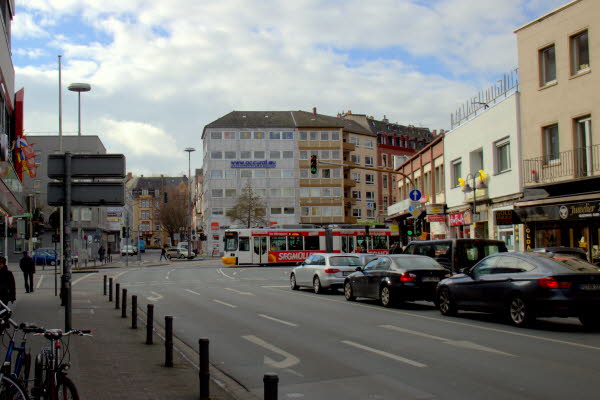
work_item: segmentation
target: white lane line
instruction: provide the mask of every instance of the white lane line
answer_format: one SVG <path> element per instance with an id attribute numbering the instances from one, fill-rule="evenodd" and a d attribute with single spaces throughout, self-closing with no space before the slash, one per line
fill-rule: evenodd
<path id="1" fill-rule="evenodd" d="M 289 288 L 289 285 L 268 285 L 266 286 L 260 286 L 263 288 Z"/>
<path id="2" fill-rule="evenodd" d="M 547 342 L 600 351 L 600 347 L 562 340 L 539 336 L 523 333 L 482 326 L 461 322 L 447 318 L 438 318 L 417 314 L 384 308 L 376 308 L 372 306 L 355 302 L 348 305 L 366 308 L 370 310 L 376 310 L 383 312 L 409 316 L 422 319 L 460 326 L 472 328 L 499 333 L 529 338 Z M 316 297 L 312 295 L 300 292 L 297 292 L 293 295 L 310 297 L 318 301 L 328 301 L 346 304 L 348 304 L 348 302 L 325 297 Z M 261 286 L 265 288 L 274 288 L 271 286 Z M 273 289 L 282 292 L 280 289 Z"/>
<path id="3" fill-rule="evenodd" d="M 218 269 L 217 271 L 222 275 L 225 277 L 229 278 L 230 279 L 235 280 L 235 278 L 228 275 L 224 273 L 222 269 Z"/>
<path id="4" fill-rule="evenodd" d="M 462 348 L 481 351 L 492 353 L 500 355 L 512 357 L 516 357 L 515 355 L 498 350 L 472 342 L 464 340 L 455 340 L 431 335 L 422 332 L 410 330 L 391 325 L 380 325 L 379 327 L 395 331 L 414 335 L 430 339 L 444 342 L 446 344 Z"/>
<path id="5" fill-rule="evenodd" d="M 371 352 L 378 355 L 389 358 L 393 360 L 401 362 L 417 367 L 422 368 L 427 367 L 427 365 L 393 354 L 366 346 L 350 341 L 346 341 L 342 341 L 342 343 L 352 346 L 356 348 Z"/>
<path id="6" fill-rule="evenodd" d="M 253 293 L 240 291 L 232 288 L 224 288 L 224 289 L 241 295 L 256 296 Z"/>
<path id="7" fill-rule="evenodd" d="M 272 352 L 284 357 L 284 359 L 280 361 L 276 361 L 267 356 L 264 356 L 264 363 L 274 368 L 284 369 L 289 368 L 299 363 L 300 359 L 289 353 L 265 341 L 260 338 L 253 335 L 247 335 L 241 337 L 247 340 Z"/>
<path id="8" fill-rule="evenodd" d="M 185 289 L 186 291 L 196 295 L 199 295 L 200 297 L 201 294 L 192 290 L 188 289 Z"/>
<path id="9" fill-rule="evenodd" d="M 166 276 L 166 280 L 169 280 L 170 278 L 170 276 L 171 272 L 175 271 L 175 269 L 171 269 L 170 272 L 169 270 Z"/>
<path id="10" fill-rule="evenodd" d="M 36 289 L 39 289 L 41 286 L 44 276 L 45 275 L 41 275 L 39 280 L 38 281 L 37 286 L 36 284 Z"/>
<path id="11" fill-rule="evenodd" d="M 145 297 L 149 300 L 152 301 L 157 301 L 163 298 L 164 296 L 156 292 L 152 291 L 151 292 L 154 296 Z"/>
<path id="12" fill-rule="evenodd" d="M 282 324 L 294 327 L 297 327 L 298 325 L 294 323 L 289 322 L 279 319 L 267 315 L 261 314 L 259 314 L 257 315 L 263 318 L 268 319 L 273 321 L 278 322 Z"/>
<path id="13" fill-rule="evenodd" d="M 74 286 L 79 282 L 91 276 L 93 276 L 97 274 L 95 273 L 91 273 L 86 275 L 85 275 L 79 278 L 72 282 L 71 286 Z"/>
<path id="14" fill-rule="evenodd" d="M 226 306 L 232 308 L 238 308 L 236 307 L 238 306 L 234 305 L 215 299 L 212 300 L 212 301 Z"/>

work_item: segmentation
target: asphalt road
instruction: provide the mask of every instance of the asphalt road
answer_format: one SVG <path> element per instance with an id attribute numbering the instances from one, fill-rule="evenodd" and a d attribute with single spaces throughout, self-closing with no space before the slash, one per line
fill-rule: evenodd
<path id="1" fill-rule="evenodd" d="M 176 335 L 194 349 L 200 337 L 209 337 L 211 362 L 261 398 L 263 373 L 274 372 L 280 374 L 279 399 L 561 399 L 565 398 L 596 399 L 600 380 L 600 333 L 586 332 L 576 319 L 544 319 L 531 329 L 514 328 L 496 317 L 477 313 L 462 313 L 455 318 L 441 316 L 431 303 L 411 303 L 388 310 L 372 301 L 347 302 L 341 293 L 317 295 L 308 290 L 294 291 L 288 288 L 289 267 L 268 267 L 230 268 L 198 262 L 173 262 L 170 266 L 121 269 L 101 271 L 116 278 L 129 293 L 138 295 L 140 305 L 155 303 L 155 318 L 163 319 L 165 315 L 173 315 Z M 98 283 L 84 277 L 73 277 L 78 290 L 97 290 Z"/>

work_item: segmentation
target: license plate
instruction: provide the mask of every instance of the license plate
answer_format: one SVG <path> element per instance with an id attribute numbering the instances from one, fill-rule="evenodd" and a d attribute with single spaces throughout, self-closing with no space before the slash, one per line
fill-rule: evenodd
<path id="1" fill-rule="evenodd" d="M 426 277 L 422 277 L 422 281 L 425 282 L 437 282 L 441 279 L 438 277 L 434 277 L 424 276 Z"/>
<path id="2" fill-rule="evenodd" d="M 588 283 L 584 284 L 580 284 L 580 289 L 583 290 L 600 290 L 600 283 Z"/>

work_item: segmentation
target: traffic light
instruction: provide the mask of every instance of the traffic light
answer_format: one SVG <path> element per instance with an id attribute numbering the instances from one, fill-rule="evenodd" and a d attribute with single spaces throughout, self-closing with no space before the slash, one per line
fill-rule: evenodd
<path id="1" fill-rule="evenodd" d="M 414 235 L 414 227 L 415 229 L 414 222 L 415 222 L 414 219 L 410 218 L 406 220 L 406 234 L 410 237 Z"/>
<path id="2" fill-rule="evenodd" d="M 317 174 L 317 157 L 316 155 L 312 155 L 311 157 L 310 170 L 313 175 Z"/>
<path id="3" fill-rule="evenodd" d="M 123 226 L 122 229 L 122 237 L 125 238 L 129 237 L 129 231 L 127 227 Z"/>
<path id="4" fill-rule="evenodd" d="M 38 237 L 42 234 L 44 233 L 44 226 L 42 221 L 38 220 L 32 220 L 32 234 L 34 237 Z"/>
<path id="5" fill-rule="evenodd" d="M 416 236 L 420 236 L 422 233 L 422 219 L 418 218 L 420 219 L 416 219 L 415 223 L 414 234 Z"/>

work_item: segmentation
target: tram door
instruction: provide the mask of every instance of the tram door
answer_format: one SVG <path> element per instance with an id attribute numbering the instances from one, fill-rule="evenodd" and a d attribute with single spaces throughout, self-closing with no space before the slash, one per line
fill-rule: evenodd
<path id="1" fill-rule="evenodd" d="M 253 264 L 264 264 L 268 263 L 268 254 L 267 237 L 254 237 L 253 248 L 253 254 L 252 252 L 253 261 L 252 259 Z"/>

